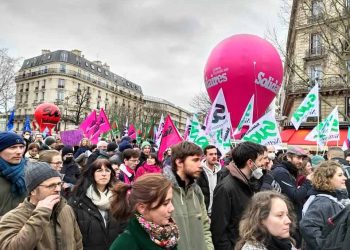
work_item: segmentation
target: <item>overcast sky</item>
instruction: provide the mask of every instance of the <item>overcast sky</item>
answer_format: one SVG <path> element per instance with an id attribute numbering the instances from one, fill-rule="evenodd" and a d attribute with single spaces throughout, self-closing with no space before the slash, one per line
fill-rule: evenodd
<path id="1" fill-rule="evenodd" d="M 52 51 L 60 49 L 72 50 L 77 49 L 81 50 L 87 59 L 92 61 L 97 59 L 110 65 L 111 71 L 141 86 L 144 94 L 163 98 L 179 106 L 191 110 L 190 105 L 191 100 L 196 93 L 205 89 L 203 79 L 204 66 L 211 49 L 219 42 L 225 38 L 235 34 L 248 33 L 264 37 L 269 27 L 278 27 L 283 37 L 285 33 L 280 27 L 281 23 L 278 17 L 282 1 L 278 0 L 133 0 L 63 0 L 56 1 L 40 0 L 9 0 L 0 2 L 0 47 L 9 49 L 10 55 L 25 58 L 37 56 L 41 53 L 41 49 L 48 49 Z"/>

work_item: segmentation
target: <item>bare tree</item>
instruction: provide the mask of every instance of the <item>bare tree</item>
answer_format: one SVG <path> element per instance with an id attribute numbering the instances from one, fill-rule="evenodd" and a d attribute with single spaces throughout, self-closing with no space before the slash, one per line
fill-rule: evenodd
<path id="1" fill-rule="evenodd" d="M 287 46 L 285 46 L 285 42 L 278 37 L 276 29 L 270 30 L 266 37 L 277 47 L 284 60 L 285 69 L 288 73 L 289 79 L 285 79 L 286 84 L 285 89 L 286 92 L 299 94 L 306 93 L 313 87 L 316 81 L 320 84 L 320 97 L 321 101 L 332 107 L 333 105 L 325 98 L 324 93 L 331 90 L 346 91 L 350 86 L 349 82 L 350 62 L 350 25 L 350 9 L 344 0 L 313 1 L 309 0 L 298 1 L 284 0 L 281 15 L 282 24 L 286 24 L 288 12 L 293 14 L 290 25 L 306 27 L 307 26 L 312 27 L 312 32 L 310 35 L 310 29 L 305 29 L 304 35 L 301 31 L 297 34 L 311 40 L 310 44 L 303 58 L 296 57 L 293 45 L 288 44 L 295 38 L 291 28 L 289 31 Z M 341 110 L 338 111 L 345 119 L 349 120 L 349 117 Z M 322 65 L 327 67 L 311 68 L 316 64 Z M 299 14 L 297 17 L 295 11 Z M 299 61 L 303 59 L 303 62 Z"/>
<path id="2" fill-rule="evenodd" d="M 14 102 L 16 91 L 15 76 L 18 65 L 19 67 L 19 62 L 20 58 L 14 58 L 8 55 L 8 49 L 0 49 L 0 110 L 6 114 L 9 110 L 14 104 Z"/>
<path id="3" fill-rule="evenodd" d="M 199 93 L 194 96 L 190 105 L 193 109 L 194 107 L 195 112 L 199 114 L 206 114 L 209 110 L 211 106 L 212 103 L 207 93 L 203 91 L 200 91 Z"/>
<path id="4" fill-rule="evenodd" d="M 91 111 L 90 104 L 90 99 L 91 97 L 89 91 L 88 93 L 88 88 L 83 88 L 81 89 L 77 89 L 77 92 L 74 93 L 67 97 L 66 96 L 64 107 L 65 105 L 65 112 L 63 115 L 63 119 L 65 122 L 70 122 L 76 124 L 74 125 L 79 125 L 85 118 L 87 114 Z"/>

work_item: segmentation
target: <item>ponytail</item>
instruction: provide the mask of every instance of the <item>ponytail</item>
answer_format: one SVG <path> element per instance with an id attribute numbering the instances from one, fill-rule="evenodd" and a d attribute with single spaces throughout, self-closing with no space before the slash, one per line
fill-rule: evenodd
<path id="1" fill-rule="evenodd" d="M 122 221 L 126 220 L 131 217 L 133 213 L 133 209 L 130 205 L 129 198 L 132 187 L 131 185 L 128 185 L 122 182 L 120 182 L 115 185 L 113 192 L 114 190 L 114 197 L 112 201 L 110 206 L 112 215 L 118 220 L 122 220 Z"/>

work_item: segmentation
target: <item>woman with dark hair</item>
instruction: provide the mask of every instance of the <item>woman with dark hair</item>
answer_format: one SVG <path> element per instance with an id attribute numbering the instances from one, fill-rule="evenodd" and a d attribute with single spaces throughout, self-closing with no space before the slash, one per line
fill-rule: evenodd
<path id="1" fill-rule="evenodd" d="M 136 180 L 134 184 L 130 185 L 120 182 L 114 188 L 115 195 L 111 205 L 111 209 L 112 213 L 117 220 L 125 220 L 130 218 L 127 230 L 118 237 L 113 243 L 109 250 L 129 249 L 130 250 L 159 250 L 163 249 L 172 250 L 176 248 L 179 237 L 179 233 L 178 228 L 171 216 L 174 209 L 172 202 L 172 189 L 171 182 L 163 176 L 159 174 L 148 174 L 142 176 Z"/>
<path id="2" fill-rule="evenodd" d="M 115 173 L 108 160 L 104 159 L 96 159 L 91 165 L 87 167 L 78 181 L 77 185 L 73 191 L 73 195 L 70 200 L 70 204 L 75 212 L 77 221 L 78 222 L 83 239 L 83 246 L 85 250 L 103 250 L 108 249 L 113 241 L 124 229 L 124 224 L 118 222 L 111 216 L 110 209 L 110 200 L 112 196 L 112 186 L 115 180 Z"/>
<path id="3" fill-rule="evenodd" d="M 136 172 L 135 176 L 135 180 L 141 176 L 148 173 L 162 173 L 162 170 L 160 161 L 159 161 L 157 156 L 155 153 L 151 153 L 147 158 L 144 164 L 139 167 Z"/>
<path id="4" fill-rule="evenodd" d="M 312 173 L 312 171 L 311 158 L 307 156 L 303 158 L 303 161 L 300 169 L 298 169 L 298 175 L 296 179 L 298 187 L 302 185 L 305 181 L 307 176 Z"/>
<path id="5" fill-rule="evenodd" d="M 290 234 L 294 226 L 293 222 L 295 218 L 292 214 L 291 205 L 287 198 L 283 195 L 274 191 L 263 191 L 254 195 L 240 222 L 239 231 L 240 238 L 235 247 L 235 250 L 288 250 L 295 249 L 292 243 L 292 240 Z"/>
<path id="6" fill-rule="evenodd" d="M 348 195 L 345 183 L 346 179 L 341 165 L 334 161 L 325 161 L 316 168 L 313 175 L 312 182 L 313 189 L 309 192 L 310 196 L 304 205 L 303 210 L 303 216 L 300 222 L 300 231 L 306 243 L 305 250 L 317 249 L 321 249 L 323 244 L 321 239 L 323 227 L 328 223 L 328 219 L 342 210 L 349 202 Z"/>

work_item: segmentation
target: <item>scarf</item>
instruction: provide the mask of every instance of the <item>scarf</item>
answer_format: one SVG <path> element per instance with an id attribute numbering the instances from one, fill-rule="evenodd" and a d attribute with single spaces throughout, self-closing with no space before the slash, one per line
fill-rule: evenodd
<path id="1" fill-rule="evenodd" d="M 24 168 L 26 161 L 25 159 L 22 159 L 20 163 L 18 165 L 14 165 L 10 164 L 0 157 L 0 174 L 11 183 L 11 191 L 12 193 L 20 195 L 25 193 L 26 189 L 24 177 Z"/>
<path id="2" fill-rule="evenodd" d="M 264 244 L 268 250 L 292 250 L 292 244 L 290 240 L 291 239 L 280 239 L 276 237 L 272 236 L 265 242 L 267 243 Z"/>
<path id="3" fill-rule="evenodd" d="M 92 202 L 97 208 L 104 211 L 109 210 L 110 204 L 110 200 L 112 196 L 112 192 L 109 190 L 108 189 L 104 192 L 97 191 L 99 192 L 99 196 L 96 192 L 93 187 L 93 185 L 90 185 L 86 192 L 86 195 Z"/>
<path id="4" fill-rule="evenodd" d="M 167 249 L 171 249 L 177 245 L 179 238 L 179 232 L 178 227 L 171 217 L 169 224 L 165 225 L 158 225 L 152 222 L 145 220 L 142 215 L 136 213 L 136 217 L 139 223 L 144 230 L 149 234 L 152 241 L 157 245 L 163 248 Z"/>

